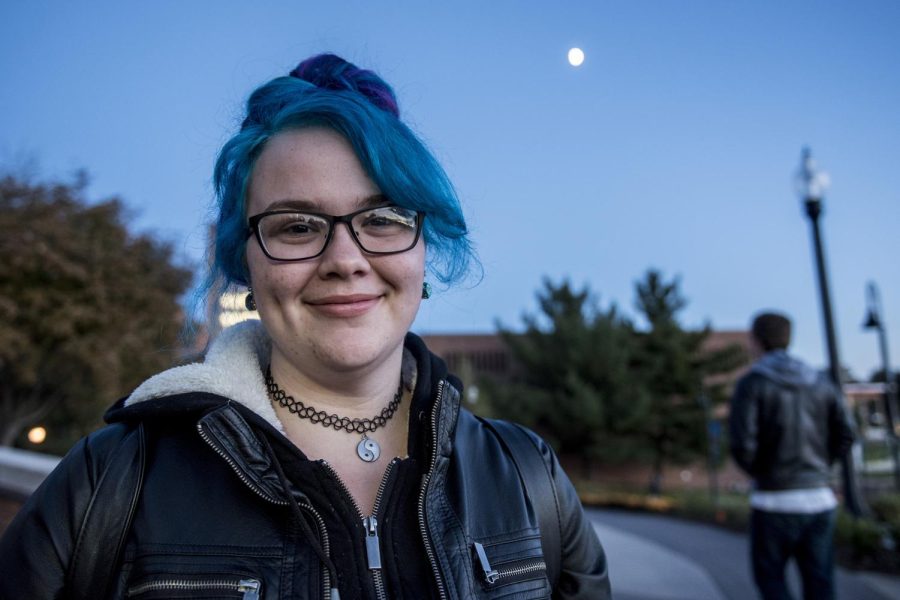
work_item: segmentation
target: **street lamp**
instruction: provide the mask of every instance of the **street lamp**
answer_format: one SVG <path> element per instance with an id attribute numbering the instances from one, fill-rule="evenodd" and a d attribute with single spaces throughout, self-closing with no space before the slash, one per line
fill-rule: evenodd
<path id="1" fill-rule="evenodd" d="M 885 382 L 884 406 L 888 429 L 888 441 L 892 456 L 895 488 L 900 489 L 900 450 L 898 450 L 898 443 L 896 425 L 897 421 L 896 386 L 889 362 L 887 338 L 884 323 L 880 298 L 877 286 L 874 282 L 869 282 L 866 289 L 867 305 L 867 316 L 863 325 L 863 329 L 875 329 L 878 333 L 881 359 Z"/>
<path id="2" fill-rule="evenodd" d="M 822 202 L 825 190 L 830 182 L 827 174 L 817 169 L 809 148 L 805 147 L 802 152 L 801 163 L 795 178 L 796 190 L 804 204 L 806 213 L 811 222 L 823 319 L 825 328 L 829 362 L 829 374 L 836 387 L 841 388 L 841 373 L 829 289 L 819 222 L 819 218 L 822 212 Z M 859 487 L 851 455 L 849 451 L 841 459 L 844 491 L 846 506 L 853 515 L 860 516 L 867 511 Z"/>

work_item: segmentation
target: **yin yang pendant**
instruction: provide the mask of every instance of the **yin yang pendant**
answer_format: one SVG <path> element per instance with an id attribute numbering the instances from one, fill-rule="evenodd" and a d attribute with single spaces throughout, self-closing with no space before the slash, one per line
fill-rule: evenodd
<path id="1" fill-rule="evenodd" d="M 358 444 L 356 449 L 359 458 L 365 462 L 374 462 L 379 458 L 381 450 L 379 444 L 374 440 L 367 437 L 364 433 L 362 439 Z"/>

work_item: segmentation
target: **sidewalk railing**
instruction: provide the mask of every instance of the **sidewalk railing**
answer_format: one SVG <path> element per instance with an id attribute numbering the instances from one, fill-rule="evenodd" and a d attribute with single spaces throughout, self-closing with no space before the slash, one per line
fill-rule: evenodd
<path id="1" fill-rule="evenodd" d="M 7 447 L 0 447 L 0 494 L 10 497 L 25 499 L 33 492 L 60 461 L 60 457 Z"/>

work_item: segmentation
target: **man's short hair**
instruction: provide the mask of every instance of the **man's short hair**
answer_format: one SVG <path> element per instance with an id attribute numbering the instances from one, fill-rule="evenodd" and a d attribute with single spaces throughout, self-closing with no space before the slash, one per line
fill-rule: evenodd
<path id="1" fill-rule="evenodd" d="M 764 312 L 757 315 L 752 322 L 752 334 L 755 340 L 759 343 L 763 350 L 767 352 L 778 349 L 786 349 L 790 343 L 791 333 L 791 322 L 789 318 L 782 314 L 774 312 Z"/>

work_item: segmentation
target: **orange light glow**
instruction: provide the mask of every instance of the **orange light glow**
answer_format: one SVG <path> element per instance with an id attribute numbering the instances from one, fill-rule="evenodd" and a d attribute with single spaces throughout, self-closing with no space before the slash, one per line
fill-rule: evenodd
<path id="1" fill-rule="evenodd" d="M 34 444 L 40 444 L 45 441 L 47 436 L 47 432 L 45 428 L 39 426 L 33 428 L 28 432 L 27 437 L 30 442 Z"/>

